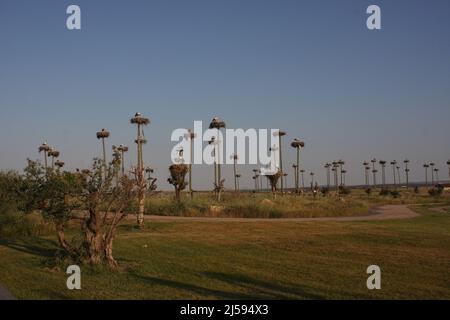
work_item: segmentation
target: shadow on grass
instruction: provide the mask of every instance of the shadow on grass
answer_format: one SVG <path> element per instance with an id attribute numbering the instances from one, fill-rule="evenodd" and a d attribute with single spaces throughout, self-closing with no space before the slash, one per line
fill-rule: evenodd
<path id="1" fill-rule="evenodd" d="M 209 278 L 223 282 L 236 288 L 236 292 L 232 292 L 216 289 L 203 287 L 198 285 L 171 280 L 145 276 L 134 274 L 134 276 L 138 281 L 142 281 L 154 285 L 158 285 L 168 287 L 173 289 L 186 291 L 195 295 L 199 295 L 201 298 L 225 300 L 243 300 L 266 299 L 278 300 L 309 299 L 324 299 L 323 296 L 306 293 L 303 289 L 284 286 L 275 283 L 258 280 L 242 275 L 235 275 L 231 274 L 207 272 L 203 274 Z M 204 281 L 208 283 L 211 281 Z"/>
<path id="2" fill-rule="evenodd" d="M 16 239 L 0 238 L 0 246 L 4 246 L 11 249 L 25 253 L 34 255 L 46 258 L 54 257 L 58 249 L 55 242 L 51 240 L 46 239 L 34 238 L 20 239 Z"/>
<path id="3" fill-rule="evenodd" d="M 158 285 L 168 287 L 174 289 L 186 291 L 200 296 L 203 298 L 210 298 L 228 300 L 248 300 L 254 297 L 245 294 L 228 292 L 219 290 L 206 288 L 199 286 L 191 284 L 170 280 L 152 277 L 143 276 L 137 275 L 133 275 L 138 281 L 142 281 L 149 284 Z"/>
<path id="4" fill-rule="evenodd" d="M 324 299 L 324 297 L 322 296 L 306 292 L 304 288 L 295 287 L 283 285 L 275 282 L 268 282 L 252 278 L 245 275 L 231 274 L 212 272 L 207 272 L 203 274 L 215 280 L 227 283 L 245 290 L 246 291 L 251 293 L 251 298 L 262 299 L 288 300 L 297 299 Z"/>

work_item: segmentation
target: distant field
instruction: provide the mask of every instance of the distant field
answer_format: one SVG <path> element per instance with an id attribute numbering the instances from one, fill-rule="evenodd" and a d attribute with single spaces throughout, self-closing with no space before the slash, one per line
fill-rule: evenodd
<path id="1" fill-rule="evenodd" d="M 423 188 L 418 195 L 411 190 L 402 192 L 401 197 L 397 198 L 390 196 L 379 196 L 375 190 L 370 197 L 362 189 L 353 189 L 350 195 L 336 197 L 332 191 L 326 196 L 318 195 L 315 199 L 310 192 L 300 196 L 289 194 L 282 196 L 264 192 L 255 193 L 249 192 L 237 193 L 229 192 L 224 194 L 222 202 L 216 202 L 213 192 L 205 192 L 195 193 L 192 199 L 188 193 L 184 193 L 180 204 L 175 202 L 173 193 L 169 192 L 156 193 L 148 196 L 146 201 L 145 212 L 150 215 L 199 217 L 226 217 L 249 218 L 286 218 L 355 216 L 368 214 L 369 209 L 381 204 L 433 203 L 435 198 L 430 197 Z"/>
<path id="2" fill-rule="evenodd" d="M 0 282 L 20 299 L 432 299 L 450 299 L 450 209 L 431 209 L 435 207 L 450 206 L 450 200 L 447 196 L 433 201 L 438 204 L 413 206 L 422 216 L 414 219 L 361 222 L 287 222 L 220 223 L 175 221 L 165 222 L 148 222 L 144 230 L 138 230 L 130 222 L 121 227 L 115 245 L 115 255 L 123 269 L 119 272 L 84 267 L 82 272 L 82 290 L 77 292 L 68 291 L 65 287 L 66 276 L 62 268 L 55 268 L 51 262 L 57 247 L 53 236 L 42 236 L 37 238 L 0 240 Z M 373 264 L 380 265 L 382 272 L 382 291 L 369 291 L 366 287 L 366 268 Z M 370 200 L 369 204 L 394 201 L 409 201 L 406 196 L 404 200 Z M 414 202 L 432 202 L 428 196 Z"/>

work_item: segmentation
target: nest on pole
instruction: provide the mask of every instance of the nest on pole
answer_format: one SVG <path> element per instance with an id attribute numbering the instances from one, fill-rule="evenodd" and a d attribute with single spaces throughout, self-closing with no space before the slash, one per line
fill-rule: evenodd
<path id="1" fill-rule="evenodd" d="M 285 131 L 279 130 L 273 133 L 274 136 L 281 136 L 279 137 L 284 136 L 287 134 Z"/>
<path id="2" fill-rule="evenodd" d="M 60 168 L 64 167 L 65 163 L 64 161 L 58 160 L 55 162 L 55 165 L 59 168 Z"/>
<path id="3" fill-rule="evenodd" d="M 106 129 L 102 129 L 102 130 L 96 133 L 97 139 L 104 139 L 109 137 L 110 135 L 110 131 L 109 133 Z"/>
<path id="4" fill-rule="evenodd" d="M 291 147 L 296 148 L 303 148 L 305 145 L 304 141 L 302 141 L 299 139 L 295 138 L 291 144 Z"/>
<path id="5" fill-rule="evenodd" d="M 134 117 L 130 119 L 130 122 L 131 124 L 144 125 L 146 126 L 150 124 L 150 119 L 142 116 L 142 114 L 138 112 L 139 113 L 136 113 Z"/>
<path id="6" fill-rule="evenodd" d="M 187 133 L 184 136 L 185 139 L 188 140 L 190 139 L 191 140 L 195 139 L 197 136 L 197 134 L 193 132 L 193 131 L 189 129 Z"/>
<path id="7" fill-rule="evenodd" d="M 39 148 L 38 151 L 39 149 L 39 153 L 43 152 L 47 152 L 50 151 L 51 147 L 46 143 L 48 142 L 44 142 Z"/>
<path id="8" fill-rule="evenodd" d="M 211 122 L 209 128 L 210 129 L 218 129 L 225 128 L 226 126 L 225 122 L 224 122 L 218 117 L 214 117 Z"/>
<path id="9" fill-rule="evenodd" d="M 48 157 L 52 157 L 57 158 L 60 156 L 60 152 L 54 149 L 52 149 L 48 151 Z"/>
<path id="10" fill-rule="evenodd" d="M 121 144 L 118 148 L 117 146 L 117 150 L 124 153 L 129 151 L 129 147 L 125 145 Z"/>
<path id="11" fill-rule="evenodd" d="M 140 139 L 136 139 L 135 142 L 135 143 L 139 145 L 140 144 L 147 144 L 147 140 L 143 138 L 138 138 Z"/>

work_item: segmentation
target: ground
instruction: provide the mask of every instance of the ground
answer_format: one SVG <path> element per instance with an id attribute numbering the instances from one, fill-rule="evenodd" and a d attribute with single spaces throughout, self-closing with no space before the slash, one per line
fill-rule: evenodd
<path id="1" fill-rule="evenodd" d="M 19 299 L 450 299 L 450 221 L 449 198 L 436 201 L 419 201 L 426 204 L 409 206 L 421 216 L 405 219 L 360 221 L 257 221 L 245 223 L 234 221 L 208 222 L 197 220 L 148 220 L 144 230 L 135 229 L 132 219 L 121 227 L 116 241 L 115 255 L 121 267 L 119 272 L 82 267 L 82 291 L 69 291 L 66 287 L 67 276 L 63 267 L 56 267 L 51 262 L 57 248 L 54 237 L 50 235 L 23 239 L 0 239 L 0 283 Z M 366 286 L 366 267 L 374 264 L 380 266 L 382 274 L 382 290 L 369 291 Z"/>

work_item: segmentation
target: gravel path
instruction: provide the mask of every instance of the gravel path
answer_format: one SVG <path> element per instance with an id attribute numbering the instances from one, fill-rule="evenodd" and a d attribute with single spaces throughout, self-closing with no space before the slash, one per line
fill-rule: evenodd
<path id="1" fill-rule="evenodd" d="M 145 220 L 174 221 L 218 222 L 300 222 L 323 221 L 374 221 L 379 220 L 402 219 L 414 218 L 420 216 L 419 214 L 411 210 L 405 205 L 384 205 L 371 210 L 368 215 L 362 216 L 340 217 L 328 217 L 306 218 L 283 218 L 275 219 L 253 218 L 221 218 L 199 217 L 187 217 L 165 216 L 145 216 Z M 136 216 L 128 216 L 129 219 L 136 219 Z"/>

